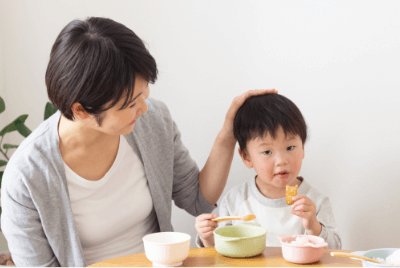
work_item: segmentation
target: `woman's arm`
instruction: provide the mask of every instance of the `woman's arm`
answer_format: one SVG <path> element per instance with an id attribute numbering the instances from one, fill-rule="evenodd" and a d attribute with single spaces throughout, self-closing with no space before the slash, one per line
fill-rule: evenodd
<path id="1" fill-rule="evenodd" d="M 234 99 L 226 115 L 224 124 L 215 141 L 208 159 L 205 165 L 199 175 L 199 183 L 201 191 L 204 197 L 211 205 L 215 205 L 221 195 L 226 184 L 234 153 L 236 142 L 233 133 L 233 123 L 236 113 L 246 99 L 252 96 L 269 93 L 277 93 L 276 89 L 271 89 L 267 90 L 250 90 Z"/>
<path id="2" fill-rule="evenodd" d="M 60 266 L 60 265 L 46 237 L 39 214 L 35 207 L 28 190 L 17 172 L 12 172 L 12 163 L 7 169 L 3 178 L 2 189 L 1 202 L 3 210 L 1 217 L 1 225 L 4 235 L 7 240 L 9 249 L 12 255 L 13 262 L 18 266 Z M 53 223 L 57 225 L 62 223 Z M 47 193 L 50 195 L 54 193 Z"/>

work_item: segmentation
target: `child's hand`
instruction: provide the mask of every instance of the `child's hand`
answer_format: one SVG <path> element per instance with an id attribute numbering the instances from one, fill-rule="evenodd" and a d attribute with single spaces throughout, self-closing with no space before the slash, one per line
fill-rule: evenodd
<path id="1" fill-rule="evenodd" d="M 294 215 L 299 216 L 305 229 L 307 230 L 307 234 L 319 236 L 321 231 L 322 227 L 316 216 L 316 206 L 314 202 L 310 198 L 305 195 L 297 195 L 293 197 L 294 204 L 293 202 L 291 212 Z"/>
<path id="2" fill-rule="evenodd" d="M 211 219 L 213 219 L 217 217 L 217 215 L 213 214 L 202 214 L 196 218 L 196 220 L 195 227 L 198 233 L 201 237 L 204 245 L 206 247 L 213 247 L 214 245 L 214 238 L 213 231 L 218 227 L 218 223 L 216 222 L 211 221 Z"/>

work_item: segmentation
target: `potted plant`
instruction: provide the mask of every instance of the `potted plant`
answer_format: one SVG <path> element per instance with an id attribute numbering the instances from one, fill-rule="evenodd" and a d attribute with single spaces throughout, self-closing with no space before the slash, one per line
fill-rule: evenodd
<path id="1" fill-rule="evenodd" d="M 31 131 L 26 127 L 25 122 L 28 116 L 29 115 L 25 114 L 20 116 L 13 121 L 9 124 L 4 127 L 0 132 L 0 167 L 6 166 L 9 160 L 8 152 L 10 150 L 18 148 L 18 145 L 10 144 L 7 143 L 3 144 L 3 140 L 5 135 L 12 132 L 16 131 L 20 133 L 25 138 L 30 135 Z M 14 265 L 11 258 L 11 254 L 8 251 L 0 253 L 0 265 Z M 45 107 L 44 116 L 44 120 L 45 120 L 55 113 L 58 110 L 49 102 L 47 102 Z M 0 114 L 5 111 L 5 104 L 4 100 L 0 96 Z M 0 171 L 0 191 L 1 189 L 1 184 L 4 171 Z M 0 218 L 1 216 L 1 202 L 0 204 Z M 0 234 L 1 232 L 1 224 L 0 226 Z M 0 194 L 1 197 L 1 191 Z"/>

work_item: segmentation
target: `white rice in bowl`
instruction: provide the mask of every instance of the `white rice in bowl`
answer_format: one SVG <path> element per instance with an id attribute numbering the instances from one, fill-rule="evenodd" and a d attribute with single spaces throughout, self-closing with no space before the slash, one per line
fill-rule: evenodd
<path id="1" fill-rule="evenodd" d="M 378 257 L 374 257 L 373 259 L 385 264 L 393 265 L 397 265 L 400 266 L 400 249 L 398 250 L 397 250 L 386 258 L 386 259 Z"/>

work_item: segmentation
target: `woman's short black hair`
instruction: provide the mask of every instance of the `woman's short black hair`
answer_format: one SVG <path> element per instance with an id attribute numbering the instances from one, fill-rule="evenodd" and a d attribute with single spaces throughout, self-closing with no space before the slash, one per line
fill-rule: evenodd
<path id="1" fill-rule="evenodd" d="M 146 48 L 142 40 L 131 30 L 122 24 L 106 18 L 91 17 L 83 21 L 75 20 L 69 23 L 58 36 L 52 48 L 46 74 L 46 84 L 49 98 L 53 105 L 69 120 L 75 120 L 71 108 L 74 103 L 80 103 L 87 112 L 96 116 L 97 122 L 101 124 L 100 114 L 114 106 L 121 98 L 127 96 L 121 109 L 126 108 L 132 99 L 134 94 L 135 79 L 138 75 L 150 83 L 156 82 L 158 72 L 155 60 Z M 112 100 L 109 106 L 104 105 Z"/>
<path id="2" fill-rule="evenodd" d="M 251 97 L 245 101 L 243 105 L 239 109 L 234 120 L 234 135 L 237 140 L 242 151 L 246 154 L 247 142 L 253 139 L 265 137 L 265 135 L 270 134 L 273 139 L 275 139 L 277 130 L 281 125 L 285 134 L 299 135 L 304 146 L 307 136 L 307 128 L 306 123 L 298 107 L 289 99 L 279 94 L 266 94 Z"/>

